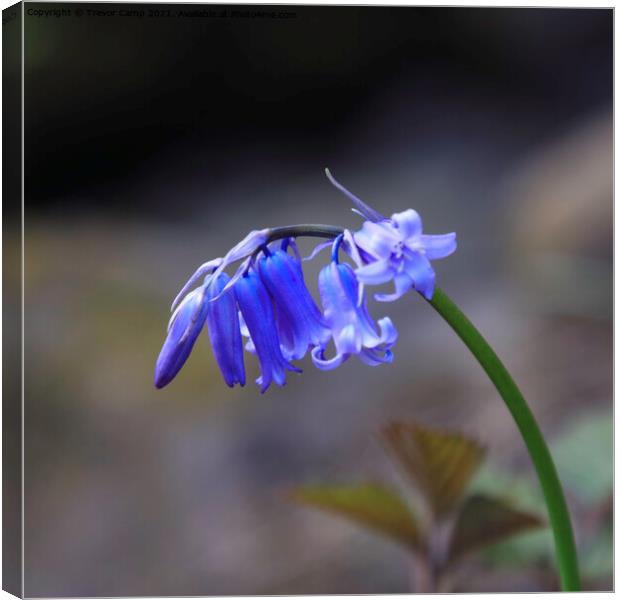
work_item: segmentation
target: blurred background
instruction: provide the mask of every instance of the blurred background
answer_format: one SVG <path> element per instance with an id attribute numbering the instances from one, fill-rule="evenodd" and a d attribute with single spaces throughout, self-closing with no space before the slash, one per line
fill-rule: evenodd
<path id="1" fill-rule="evenodd" d="M 302 222 L 336 223 L 354 228 L 361 222 L 323 175 L 324 167 L 384 215 L 412 207 L 422 214 L 426 233 L 458 232 L 459 252 L 436 264 L 438 281 L 486 335 L 522 388 L 552 446 L 571 506 L 587 590 L 612 587 L 612 10 L 418 8 L 27 3 L 25 19 L 25 360 L 25 563 L 27 596 L 403 593 L 409 591 L 411 560 L 401 549 L 337 519 L 287 502 L 284 491 L 296 484 L 374 479 L 389 482 L 397 479 L 375 435 L 392 418 L 459 429 L 486 444 L 490 454 L 476 484 L 544 514 L 544 506 L 526 451 L 509 413 L 475 361 L 431 307 L 413 293 L 390 305 L 370 303 L 374 317 L 391 316 L 400 333 L 393 364 L 372 369 L 352 360 L 334 372 L 318 372 L 307 358 L 285 387 L 258 394 L 256 360 L 247 356 L 248 386 L 229 390 L 222 381 L 204 334 L 177 380 L 160 392 L 152 384 L 154 363 L 164 338 L 170 301 L 198 264 L 225 252 L 251 229 Z M 454 578 L 456 591 L 532 591 L 557 589 L 550 532 L 546 529 L 471 558 Z M 326 255 L 306 265 L 307 281 L 313 281 Z M 8 236 L 6 252 L 18 252 L 17 240 Z"/>

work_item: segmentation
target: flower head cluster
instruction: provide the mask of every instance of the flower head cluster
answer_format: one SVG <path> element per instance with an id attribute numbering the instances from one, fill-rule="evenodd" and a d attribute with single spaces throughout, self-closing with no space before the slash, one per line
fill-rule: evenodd
<path id="1" fill-rule="evenodd" d="M 413 288 L 430 301 L 434 291 L 435 273 L 429 261 L 447 256 L 456 250 L 456 237 L 454 233 L 443 235 L 423 235 L 420 216 L 412 208 L 386 219 L 338 183 L 327 170 L 331 182 L 351 199 L 355 209 L 365 220 L 360 230 L 355 232 L 332 226 L 304 225 L 253 231 L 224 256 L 201 265 L 187 282 L 174 300 L 167 336 L 156 364 L 155 384 L 159 389 L 172 381 L 189 356 L 198 336 L 206 324 L 215 357 L 227 385 L 245 384 L 244 350 L 257 357 L 261 373 L 257 380 L 262 393 L 273 383 L 285 385 L 287 371 L 301 372 L 294 363 L 310 352 L 314 366 L 324 370 L 334 369 L 353 356 L 371 366 L 392 362 L 392 350 L 398 335 L 391 319 L 384 317 L 375 322 L 368 311 L 364 286 L 394 282 L 395 293 L 374 295 L 378 301 L 393 301 Z M 316 247 L 310 258 L 316 256 L 322 248 L 331 247 L 331 260 L 319 273 L 318 286 L 321 308 L 317 304 L 306 285 L 295 238 L 305 235 L 331 238 Z M 231 278 L 226 272 L 228 266 L 242 261 Z M 340 261 L 341 252 L 348 256 L 349 262 Z"/>

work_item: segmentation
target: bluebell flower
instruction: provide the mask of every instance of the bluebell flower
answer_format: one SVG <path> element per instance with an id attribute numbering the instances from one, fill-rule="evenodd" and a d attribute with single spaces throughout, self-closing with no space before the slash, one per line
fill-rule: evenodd
<path id="1" fill-rule="evenodd" d="M 184 364 L 189 356 L 196 340 L 203 328 L 207 317 L 208 305 L 205 293 L 209 277 L 204 284 L 187 295 L 179 305 L 171 319 L 166 339 L 160 353 L 156 363 L 154 384 L 158 388 L 162 388 L 172 381 Z"/>
<path id="2" fill-rule="evenodd" d="M 322 269 L 319 275 L 319 290 L 324 311 L 324 317 L 330 329 L 336 352 L 334 357 L 325 359 L 325 345 L 317 346 L 312 351 L 313 362 L 319 369 L 328 370 L 336 368 L 352 355 L 357 355 L 362 362 L 374 366 L 392 361 L 393 357 L 391 349 L 397 339 L 397 332 L 388 316 L 378 320 L 379 332 L 367 309 L 365 298 L 360 299 L 359 289 L 360 285 L 352 268 L 347 264 L 337 262 L 337 241 L 335 245 L 335 256 L 329 264 Z"/>
<path id="3" fill-rule="evenodd" d="M 331 334 L 324 322 L 321 314 L 305 284 L 300 262 L 282 249 L 278 249 L 273 252 L 267 250 L 264 256 L 257 260 L 257 268 L 262 280 L 274 301 L 277 330 L 283 356 L 288 360 L 297 360 L 302 358 L 311 346 L 321 345 L 327 342 Z"/>
<path id="4" fill-rule="evenodd" d="M 354 202 L 358 212 L 367 218 L 361 229 L 353 234 L 354 239 L 365 264 L 356 269 L 356 276 L 361 283 L 369 285 L 378 285 L 394 280 L 395 292 L 391 294 L 376 294 L 375 298 L 380 301 L 394 301 L 411 289 L 415 289 L 428 299 L 432 299 L 435 283 L 435 273 L 430 261 L 446 257 L 456 251 L 456 233 L 440 235 L 423 235 L 422 230 L 422 222 L 418 213 L 412 209 L 393 214 L 389 220 L 369 207 L 340 184 L 327 172 L 331 182 Z"/>
<path id="5" fill-rule="evenodd" d="M 378 300 L 394 300 L 414 288 L 430 300 L 434 291 L 435 274 L 430 261 L 447 256 L 456 249 L 456 234 L 423 235 L 421 218 L 414 210 L 409 209 L 386 218 L 338 183 L 327 170 L 330 181 L 354 203 L 354 210 L 366 220 L 358 232 L 331 225 L 298 225 L 252 231 L 222 257 L 203 263 L 187 281 L 173 302 L 168 333 L 156 364 L 155 385 L 162 388 L 173 379 L 186 361 L 198 336 L 206 323 L 215 357 L 227 386 L 245 385 L 244 349 L 243 338 L 248 337 L 245 350 L 257 356 L 261 372 L 257 380 L 262 394 L 273 382 L 284 386 L 287 371 L 301 372 L 292 362 L 303 358 L 309 350 L 315 365 L 324 370 L 336 368 L 352 355 L 372 366 L 393 361 L 392 348 L 399 335 L 388 316 L 374 322 L 368 311 L 365 296 L 365 286 L 394 281 L 395 293 L 375 295 Z M 319 290 L 323 311 L 318 307 L 306 285 L 295 237 L 301 235 L 330 238 L 314 248 L 311 259 L 327 246 L 332 248 L 331 262 L 319 272 Z M 339 250 L 347 254 L 353 266 L 339 262 Z M 225 271 L 235 263 L 239 263 L 231 278 Z M 332 358 L 326 357 L 327 349 L 333 344 L 336 351 Z"/>
<path id="6" fill-rule="evenodd" d="M 272 381 L 281 386 L 285 384 L 286 371 L 301 372 L 298 368 L 293 365 L 283 356 L 280 346 L 272 304 L 272 299 L 258 274 L 254 269 L 250 268 L 237 281 L 234 286 L 237 302 L 250 336 L 260 364 L 261 374 L 256 381 L 262 394 L 268 388 Z"/>
<path id="7" fill-rule="evenodd" d="M 422 220 L 415 210 L 409 209 L 400 213 L 393 214 L 391 219 L 378 222 L 366 221 L 360 230 L 354 233 L 354 239 L 367 264 L 357 269 L 356 274 L 360 282 L 370 285 L 377 285 L 394 280 L 395 292 L 391 294 L 376 294 L 375 298 L 380 301 L 392 301 L 399 298 L 412 288 L 423 294 L 427 299 L 431 299 L 434 291 L 435 281 L 435 273 L 430 261 L 446 257 L 456 250 L 456 233 L 441 235 L 422 235 Z"/>
<path id="8" fill-rule="evenodd" d="M 212 302 L 208 302 L 209 306 L 207 317 L 208 330 L 213 352 L 226 384 L 231 388 L 237 383 L 244 387 L 245 383 L 245 375 L 242 340 L 236 299 L 234 289 L 230 289 L 221 295 L 222 291 L 231 278 L 225 273 L 223 273 L 212 282 L 207 291 L 207 300 L 216 299 Z"/>

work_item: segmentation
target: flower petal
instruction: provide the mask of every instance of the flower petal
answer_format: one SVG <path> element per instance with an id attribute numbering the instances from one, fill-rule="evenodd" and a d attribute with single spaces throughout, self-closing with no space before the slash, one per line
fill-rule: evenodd
<path id="1" fill-rule="evenodd" d="M 361 362 L 370 366 L 377 366 L 381 364 L 384 364 L 393 362 L 393 354 L 390 350 L 386 350 L 383 352 L 377 350 L 371 349 L 364 349 L 358 356 Z"/>
<path id="2" fill-rule="evenodd" d="M 394 277 L 395 271 L 389 258 L 384 260 L 378 260 L 368 264 L 355 270 L 355 274 L 359 281 L 364 284 L 377 285 L 387 282 Z"/>
<path id="3" fill-rule="evenodd" d="M 331 247 L 333 241 L 330 240 L 317 244 L 309 256 L 306 257 L 302 260 L 306 261 L 310 261 L 311 260 L 323 250 L 327 248 Z"/>
<path id="4" fill-rule="evenodd" d="M 410 237 L 420 235 L 422 231 L 422 221 L 420 215 L 413 209 L 408 209 L 402 212 L 393 214 L 391 218 L 400 233 L 405 240 Z"/>
<path id="5" fill-rule="evenodd" d="M 413 282 L 410 276 L 405 271 L 397 274 L 394 278 L 395 292 L 391 294 L 374 294 L 374 299 L 380 302 L 391 302 L 398 299 L 413 288 Z"/>
<path id="6" fill-rule="evenodd" d="M 439 259 L 447 257 L 455 251 L 457 247 L 456 237 L 456 233 L 447 233 L 449 234 L 437 235 L 421 235 L 421 242 L 425 250 L 427 258 L 431 260 Z"/>
<path id="7" fill-rule="evenodd" d="M 324 310 L 325 319 L 330 328 L 336 349 L 336 357 L 326 361 L 324 357 L 325 343 L 312 350 L 312 356 L 315 363 L 321 369 L 335 368 L 349 356 L 354 354 L 359 356 L 368 349 L 376 349 L 377 355 L 369 355 L 366 360 L 373 360 L 378 364 L 385 361 L 384 354 L 396 340 L 397 333 L 389 317 L 379 320 L 380 334 L 367 309 L 365 300 L 358 304 L 358 289 L 360 285 L 353 270 L 349 264 L 332 262 L 321 270 L 319 277 L 319 289 Z"/>
<path id="8" fill-rule="evenodd" d="M 223 258 L 216 258 L 201 265 L 188 280 L 172 302 L 171 308 L 171 312 L 174 311 L 181 299 L 198 281 L 202 277 L 210 271 L 218 267 L 222 262 Z"/>
<path id="9" fill-rule="evenodd" d="M 376 259 L 384 259 L 389 258 L 392 254 L 396 245 L 402 241 L 394 227 L 387 222 L 381 223 L 377 223 L 366 221 L 363 225 L 361 229 L 353 234 L 356 245 L 367 254 Z"/>
<path id="10" fill-rule="evenodd" d="M 432 299 L 435 283 L 435 273 L 428 259 L 420 253 L 413 253 L 411 256 L 405 259 L 404 267 L 406 272 L 413 281 L 414 288 L 425 296 L 427 300 Z"/>
<path id="11" fill-rule="evenodd" d="M 241 311 L 255 347 L 261 368 L 261 375 L 257 381 L 261 388 L 263 394 L 273 380 L 279 385 L 285 384 L 285 370 L 300 372 L 300 370 L 285 359 L 282 354 L 275 325 L 272 300 L 259 276 L 254 269 L 250 269 L 245 275 L 238 280 L 234 288 L 239 307 Z"/>
<path id="12" fill-rule="evenodd" d="M 266 242 L 270 232 L 269 228 L 259 230 L 254 230 L 247 234 L 246 237 L 233 247 L 224 257 L 223 262 L 226 265 L 241 259 L 251 254 Z"/>
<path id="13" fill-rule="evenodd" d="M 173 321 L 170 326 L 167 336 L 156 362 L 154 383 L 157 388 L 162 388 L 173 380 L 188 358 L 196 340 L 204 325 L 208 310 L 208 303 L 205 298 L 204 285 L 186 296 L 178 307 Z"/>
<path id="14" fill-rule="evenodd" d="M 338 367 L 348 359 L 348 355 L 336 354 L 332 359 L 324 359 L 324 350 L 319 347 L 314 347 L 311 354 L 314 365 L 321 370 L 332 370 Z"/>
<path id="15" fill-rule="evenodd" d="M 243 357 L 243 346 L 235 295 L 233 289 L 221 294 L 220 293 L 230 278 L 224 273 L 210 286 L 207 294 L 208 300 L 218 294 L 218 299 L 214 302 L 209 304 L 209 311 L 207 317 L 209 335 L 215 357 L 224 379 L 228 386 L 233 387 L 236 383 L 245 386 L 245 371 Z"/>
<path id="16" fill-rule="evenodd" d="M 219 294 L 214 296 L 210 301 L 211 302 L 218 300 L 221 295 L 231 289 L 244 274 L 248 271 L 250 264 L 252 260 L 252 257 L 249 257 L 241 263 L 233 276 L 219 293 Z M 219 277 L 221 273 L 217 274 L 219 270 L 213 274 L 213 278 Z"/>
<path id="17" fill-rule="evenodd" d="M 231 264 L 239 260 L 252 255 L 257 249 L 266 243 L 271 229 L 253 230 L 242 240 L 231 249 L 224 257 L 220 265 L 214 273 L 214 278 L 216 278 Z"/>
<path id="18" fill-rule="evenodd" d="M 321 313 L 315 303 L 303 280 L 303 276 L 299 263 L 285 251 L 279 250 L 272 254 L 258 259 L 256 265 L 262 280 L 274 301 L 276 312 L 276 318 L 281 348 L 285 357 L 289 359 L 299 359 L 303 357 L 310 346 L 322 345 L 330 339 L 330 331 L 324 324 Z"/>
<path id="19" fill-rule="evenodd" d="M 389 347 L 393 345 L 397 341 L 398 337 L 398 333 L 393 323 L 389 317 L 383 317 L 377 321 L 381 332 L 381 342 Z"/>
<path id="20" fill-rule="evenodd" d="M 355 242 L 353 235 L 351 231 L 346 228 L 343 233 L 343 246 L 349 255 L 353 260 L 356 266 L 359 267 L 363 266 L 364 262 L 363 262 L 358 248 Z"/>
<path id="21" fill-rule="evenodd" d="M 339 354 L 356 354 L 360 352 L 362 347 L 362 337 L 359 330 L 355 326 L 354 324 L 349 324 L 340 330 L 334 337 L 334 341 Z"/>

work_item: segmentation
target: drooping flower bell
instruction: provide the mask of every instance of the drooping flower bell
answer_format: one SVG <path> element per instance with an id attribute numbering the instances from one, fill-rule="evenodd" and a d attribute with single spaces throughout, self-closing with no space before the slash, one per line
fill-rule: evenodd
<path id="1" fill-rule="evenodd" d="M 326 326 L 322 316 L 303 280 L 303 273 L 299 261 L 281 248 L 274 252 L 266 251 L 263 257 L 257 260 L 257 267 L 261 278 L 274 301 L 276 324 L 282 352 L 287 360 L 300 360 L 311 347 L 324 344 L 330 337 L 330 331 Z"/>
<path id="2" fill-rule="evenodd" d="M 300 370 L 288 361 L 282 354 L 272 306 L 272 299 L 258 274 L 252 267 L 235 282 L 234 288 L 240 310 L 247 328 L 260 363 L 261 374 L 257 380 L 261 392 L 266 391 L 272 381 L 281 386 L 285 384 L 286 370 L 300 372 Z"/>
<path id="3" fill-rule="evenodd" d="M 378 320 L 379 330 L 368 313 L 365 298 L 360 299 L 360 285 L 351 266 L 345 263 L 339 263 L 337 255 L 342 236 L 335 241 L 331 262 L 321 270 L 319 277 L 319 289 L 325 317 L 331 331 L 336 351 L 335 357 L 325 359 L 325 344 L 317 346 L 312 351 L 313 362 L 319 369 L 328 370 L 337 368 L 352 355 L 357 355 L 361 361 L 372 366 L 391 362 L 393 358 L 391 348 L 397 340 L 397 332 L 388 316 Z"/>
<path id="4" fill-rule="evenodd" d="M 226 273 L 222 273 L 209 287 L 206 295 L 209 302 L 209 309 L 207 317 L 207 324 L 213 352 L 226 384 L 231 388 L 237 383 L 244 387 L 245 383 L 245 372 L 243 356 L 243 347 L 236 298 L 234 289 L 229 289 L 222 293 L 230 278 Z"/>
<path id="5" fill-rule="evenodd" d="M 180 370 L 189 356 L 196 340 L 203 328 L 209 307 L 206 296 L 206 290 L 209 278 L 208 276 L 202 286 L 189 293 L 180 304 L 172 316 L 166 338 L 156 363 L 154 383 L 157 388 L 161 388 L 170 383 Z"/>

